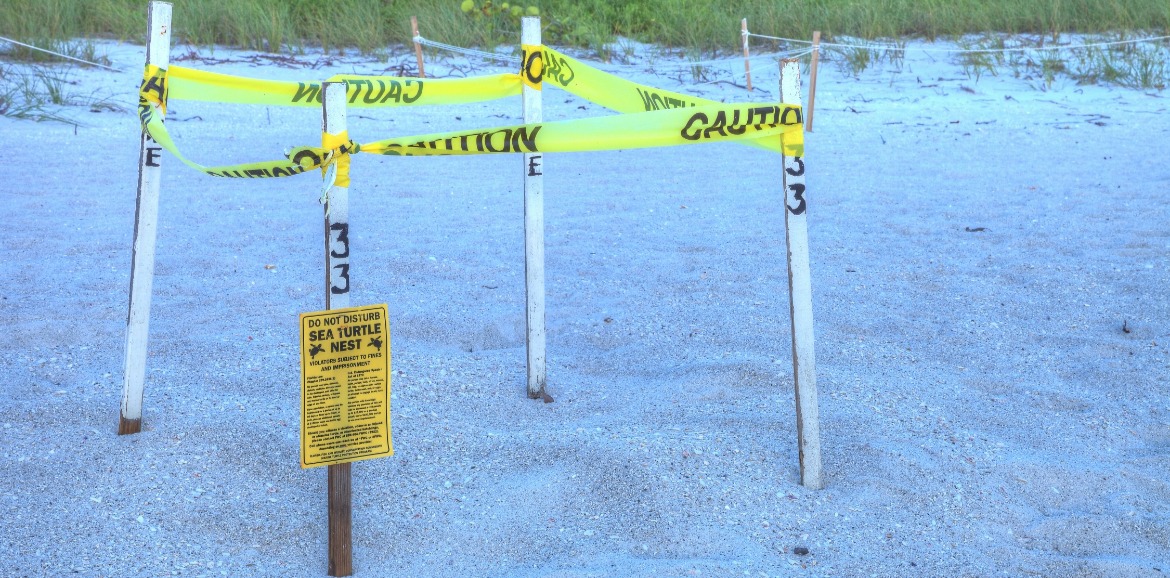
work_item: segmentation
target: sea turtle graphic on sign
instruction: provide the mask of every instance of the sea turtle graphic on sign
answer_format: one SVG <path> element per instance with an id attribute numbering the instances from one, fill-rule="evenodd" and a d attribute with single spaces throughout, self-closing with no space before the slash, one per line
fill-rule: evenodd
<path id="1" fill-rule="evenodd" d="M 383 344 L 380 338 L 376 337 L 371 337 L 369 343 L 379 351 Z"/>
<path id="2" fill-rule="evenodd" d="M 316 355 L 324 351 L 323 345 L 318 344 L 313 344 L 311 347 L 309 352 L 311 357 L 315 359 Z"/>

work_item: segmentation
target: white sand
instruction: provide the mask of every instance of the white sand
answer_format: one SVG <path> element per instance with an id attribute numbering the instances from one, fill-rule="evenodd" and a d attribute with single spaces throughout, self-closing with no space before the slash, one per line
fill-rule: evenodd
<path id="1" fill-rule="evenodd" d="M 807 158 L 817 361 L 826 490 L 806 491 L 798 482 L 779 157 L 745 146 L 718 145 L 546 156 L 549 405 L 525 396 L 521 158 L 355 158 L 351 199 L 353 304 L 388 303 L 392 315 L 395 457 L 354 464 L 354 558 L 357 576 L 1164 576 L 1170 573 L 1170 171 L 1166 93 L 1061 83 L 1043 92 L 1035 80 L 985 76 L 976 83 L 951 63 L 909 58 L 904 72 L 822 70 Z M 323 308 L 319 180 L 314 176 L 247 182 L 206 177 L 165 156 L 143 433 L 117 437 L 138 145 L 134 114 L 76 112 L 84 128 L 0 118 L 4 152 L 0 367 L 0 576 L 321 576 L 326 572 L 325 470 L 298 468 L 298 313 Z M 183 150 L 206 165 L 276 158 L 285 147 L 319 142 L 319 111 L 174 102 L 169 126 Z M 517 99 L 459 107 L 354 111 L 349 134 L 359 141 L 517 122 L 521 104 Z M 128 72 L 73 71 L 79 91 L 110 93 L 132 108 L 143 48 L 110 44 L 111 59 Z M 267 78 L 323 78 L 335 72 L 381 73 L 386 65 L 350 57 L 316 69 L 184 62 L 190 66 Z M 607 113 L 562 92 L 547 91 L 545 120 Z M 696 90 L 709 98 L 749 101 L 743 89 L 717 83 Z M 758 61 L 756 85 L 772 89 L 749 100 L 776 99 L 776 72 Z M 673 79 L 625 70 L 623 76 L 669 89 L 695 91 Z M 428 65 L 441 74 L 460 62 Z"/>

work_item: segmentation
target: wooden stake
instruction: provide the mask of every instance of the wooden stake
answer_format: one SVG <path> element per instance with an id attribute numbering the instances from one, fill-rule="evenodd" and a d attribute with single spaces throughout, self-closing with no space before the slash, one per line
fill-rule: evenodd
<path id="1" fill-rule="evenodd" d="M 348 212 L 348 184 L 344 186 L 333 185 L 329 190 L 325 207 L 325 252 L 326 274 L 325 301 L 326 309 L 342 309 L 350 306 L 350 242 Z M 328 465 L 328 575 L 333 576 L 348 576 L 352 574 L 352 534 L 351 463 Z M 336 136 L 347 132 L 346 82 L 325 82 L 323 86 L 323 132 Z"/>
<path id="2" fill-rule="evenodd" d="M 425 78 L 424 63 L 421 44 L 416 40 L 414 40 L 414 46 L 418 67 L 418 78 Z M 411 16 L 412 39 L 420 37 L 416 16 Z"/>
<path id="3" fill-rule="evenodd" d="M 525 254 L 527 375 L 527 393 L 529 398 L 551 400 L 546 391 L 546 364 L 544 238 L 543 165 L 541 154 L 525 153 L 523 157 Z M 542 122 L 542 82 L 543 72 L 540 17 L 523 17 L 521 44 L 525 49 L 522 75 L 526 78 L 522 89 L 524 122 L 528 124 Z"/>
<path id="4" fill-rule="evenodd" d="M 143 130 L 140 142 L 139 171 L 132 258 L 122 396 L 118 431 L 119 435 L 138 433 L 141 429 L 141 421 L 156 241 L 161 175 L 161 148 Z M 166 69 L 169 65 L 172 6 L 169 2 L 153 1 L 148 4 L 148 33 L 146 51 L 146 64 Z"/>
<path id="5" fill-rule="evenodd" d="M 810 66 L 810 78 L 809 101 L 807 109 L 806 124 L 805 128 L 807 132 L 813 132 L 813 112 L 815 101 L 819 55 L 820 35 L 820 31 L 814 31 L 813 37 L 811 61 Z"/>
<path id="6" fill-rule="evenodd" d="M 806 164 L 803 157 L 784 156 L 785 217 L 791 324 L 798 441 L 801 483 L 811 489 L 821 489 L 823 485 L 821 470 L 821 455 L 815 365 L 811 281 L 807 221 L 807 203 L 805 181 Z M 780 83 L 780 101 L 789 104 L 800 104 L 800 70 L 799 59 L 781 60 Z"/>
<path id="7" fill-rule="evenodd" d="M 746 83 L 747 90 L 750 92 L 753 90 L 752 85 L 749 52 L 749 38 L 747 24 L 747 19 L 743 18 L 741 22 L 741 29 L 744 57 L 745 61 Z"/>
<path id="8" fill-rule="evenodd" d="M 352 542 L 351 463 L 328 465 L 328 551 L 328 575 L 336 577 L 352 576 Z"/>

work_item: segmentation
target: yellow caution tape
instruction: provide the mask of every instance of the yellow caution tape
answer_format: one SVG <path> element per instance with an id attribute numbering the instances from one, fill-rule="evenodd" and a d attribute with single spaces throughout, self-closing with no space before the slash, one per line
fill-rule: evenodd
<path id="1" fill-rule="evenodd" d="M 330 76 L 326 82 L 348 82 L 347 103 L 349 107 L 387 107 L 392 106 L 457 104 L 484 101 L 520 95 L 520 79 L 518 74 L 505 74 L 455 79 L 423 79 L 383 76 L 343 75 Z M 304 82 L 263 80 L 193 69 L 175 65 L 165 72 L 169 78 L 170 98 L 195 101 L 284 106 L 321 106 L 322 82 Z"/>
<path id="2" fill-rule="evenodd" d="M 350 154 L 344 154 L 334 162 L 336 173 L 334 186 L 348 188 L 350 185 L 349 173 L 350 163 Z M 347 131 L 344 131 L 339 134 L 335 135 L 325 132 L 322 133 L 322 148 L 332 150 L 347 146 L 350 142 Z"/>
<path id="3" fill-rule="evenodd" d="M 721 141 L 739 141 L 792 156 L 803 156 L 802 110 L 796 105 L 761 103 L 726 104 L 634 83 L 581 63 L 550 48 L 525 45 L 521 73 L 459 79 L 428 80 L 336 74 L 328 80 L 348 82 L 348 104 L 359 107 L 472 102 L 519 94 L 521 82 L 539 90 L 546 76 L 554 85 L 624 115 L 386 139 L 359 146 L 346 135 L 323 134 L 323 147 L 296 147 L 283 160 L 212 167 L 203 166 L 182 156 L 163 123 L 167 98 L 253 104 L 320 106 L 321 83 L 273 81 L 253 79 L 172 66 L 169 71 L 150 64 L 146 69 L 140 91 L 139 116 L 147 134 L 188 166 L 214 176 L 253 178 L 288 176 L 336 164 L 336 186 L 349 186 L 349 155 L 358 152 L 404 156 L 532 152 L 575 152 L 639 148 Z"/>
<path id="4" fill-rule="evenodd" d="M 144 108 L 150 108 L 148 104 L 153 103 L 165 115 L 166 108 L 169 97 L 169 91 L 167 75 L 167 71 L 155 65 L 147 64 L 144 73 L 144 78 L 140 85 L 139 114 L 144 125 L 146 121 L 143 115 L 148 113 Z"/>
<path id="5" fill-rule="evenodd" d="M 535 45 L 522 45 L 522 63 L 520 77 L 521 81 L 526 85 L 537 90 L 542 90 L 543 62 L 543 46 Z"/>
<path id="6" fill-rule="evenodd" d="M 605 72 L 587 65 L 546 46 L 544 50 L 544 80 L 551 85 L 564 90 L 591 102 L 621 113 L 632 113 L 666 109 L 694 107 L 718 103 L 714 101 L 636 83 Z M 782 144 L 774 139 L 747 141 L 751 145 L 781 153 Z"/>
<path id="7" fill-rule="evenodd" d="M 717 103 L 710 100 L 639 84 L 605 72 L 576 60 L 545 45 L 544 50 L 545 79 L 548 84 L 564 90 L 591 102 L 621 113 L 631 113 L 673 108 L 682 108 Z"/>
<path id="8" fill-rule="evenodd" d="M 168 91 L 166 71 L 150 64 L 146 69 L 139 97 L 139 116 L 144 129 L 150 138 L 188 166 L 212 176 L 239 178 L 263 178 L 291 176 L 316 168 L 326 167 L 340 159 L 346 158 L 358 149 L 356 144 L 348 140 L 338 145 L 325 148 L 311 147 L 298 147 L 291 150 L 285 160 L 259 162 L 209 167 L 191 161 L 182 154 L 171 138 L 164 124 L 166 98 Z"/>
<path id="9" fill-rule="evenodd" d="M 390 139 L 362 144 L 359 151 L 367 153 L 408 156 L 501 153 L 577 152 L 669 146 L 705 142 L 735 141 L 768 137 L 783 144 L 785 155 L 803 156 L 802 114 L 799 106 L 761 103 L 739 104 L 714 103 L 685 109 L 672 109 L 633 114 L 511 126 Z"/>

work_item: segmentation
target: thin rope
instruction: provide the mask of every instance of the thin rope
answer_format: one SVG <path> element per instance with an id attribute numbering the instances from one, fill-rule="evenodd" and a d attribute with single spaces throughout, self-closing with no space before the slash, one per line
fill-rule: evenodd
<path id="1" fill-rule="evenodd" d="M 661 76 L 668 70 L 684 70 L 723 64 L 728 65 L 739 65 L 746 59 L 739 57 L 700 61 L 643 63 L 643 64 L 588 63 L 600 69 L 604 67 L 630 70 L 634 69 L 643 70 L 650 68 L 653 73 Z M 419 35 L 413 37 L 413 41 L 421 45 L 481 59 L 498 61 L 510 64 L 519 64 L 518 59 L 511 56 L 477 50 L 430 40 Z M 776 61 L 783 59 L 798 59 L 811 55 L 814 51 L 810 46 L 803 49 L 753 55 L 745 60 L 769 59 Z M 703 86 L 727 81 L 726 77 L 712 80 L 687 84 L 689 86 Z M 730 79 L 734 81 L 748 76 L 745 71 L 731 73 Z"/>
<path id="2" fill-rule="evenodd" d="M 426 46 L 482 59 L 493 60 L 510 64 L 519 64 L 519 58 L 512 56 L 466 48 L 430 40 L 420 36 L 416 36 L 412 39 L 417 43 Z"/>
<path id="3" fill-rule="evenodd" d="M 10 43 L 16 45 L 35 50 L 82 63 L 89 65 L 107 69 L 116 72 L 123 72 L 119 69 L 105 65 L 88 61 L 78 58 L 41 48 L 4 37 L 0 37 L 0 41 L 5 41 Z"/>
<path id="4" fill-rule="evenodd" d="M 799 59 L 812 54 L 813 50 L 810 48 L 799 52 L 793 53 L 789 53 L 788 59 Z M 723 78 L 719 78 L 714 80 L 692 83 L 691 86 L 701 86 L 723 82 L 728 80 Z M 746 79 L 747 75 L 746 71 L 731 72 L 730 80 Z M 753 76 L 758 77 L 765 77 L 766 73 L 753 71 Z M 757 87 L 757 90 L 762 90 L 767 91 L 767 89 Z M 739 60 L 733 60 L 733 62 L 739 62 Z"/>
<path id="5" fill-rule="evenodd" d="M 771 36 L 748 32 L 750 31 L 744 30 L 741 33 L 742 36 L 746 36 L 763 38 L 781 41 L 812 45 L 812 42 L 808 40 L 796 39 L 792 39 L 781 37 Z"/>
<path id="6" fill-rule="evenodd" d="M 902 46 L 883 44 L 875 44 L 867 45 L 821 42 L 820 46 L 861 49 L 879 49 L 891 51 L 906 51 L 915 50 L 923 52 L 950 53 L 991 53 L 1024 52 L 1035 50 L 1070 50 L 1140 43 L 1155 42 L 1170 39 L 1170 35 L 1166 36 L 1152 37 L 1139 39 L 1071 45 L 1064 45 L 1037 47 L 1017 47 L 998 49 L 961 49 L 927 48 L 917 47 L 909 48 Z M 796 43 L 812 45 L 812 41 L 771 36 L 747 32 L 742 35 Z"/>
<path id="7" fill-rule="evenodd" d="M 736 57 L 699 61 L 644 63 L 645 64 L 591 63 L 599 67 L 626 69 L 644 69 L 648 67 L 664 69 L 684 69 L 699 66 L 709 66 L 721 64 L 735 64 L 743 62 L 744 58 Z M 421 45 L 452 52 L 468 56 L 514 64 L 518 64 L 518 57 L 493 53 L 458 46 L 426 39 L 420 35 L 413 37 L 413 41 Z M 798 58 L 812 52 L 807 50 L 799 53 L 788 51 L 751 55 L 747 60 L 767 59 Z"/>
<path id="8" fill-rule="evenodd" d="M 809 48 L 794 54 L 791 58 L 795 59 L 798 58 L 802 58 L 810 55 L 816 52 L 813 48 Z"/>
<path id="9" fill-rule="evenodd" d="M 602 64 L 594 63 L 595 65 L 613 68 L 643 69 L 649 66 L 657 68 L 675 69 L 682 69 L 700 66 L 709 66 L 723 64 L 737 64 L 744 61 L 744 57 L 732 57 L 699 61 L 691 61 L 669 62 L 634 64 L 608 63 Z M 747 60 L 766 59 L 771 58 L 778 59 L 786 57 L 795 58 L 791 50 L 772 53 L 764 53 L 750 56 Z"/>
<path id="10" fill-rule="evenodd" d="M 722 64 L 736 64 L 741 63 L 746 59 L 742 57 L 730 57 L 726 58 L 701 61 L 689 61 L 683 62 L 663 63 L 662 66 L 666 68 L 687 68 L 697 66 L 708 66 Z M 784 52 L 767 53 L 749 56 L 746 60 L 769 59 L 794 58 L 798 58 L 812 51 L 807 51 L 800 53 L 796 53 L 792 51 L 782 51 Z M 619 67 L 626 66 L 635 67 L 639 65 L 614 65 Z"/>

